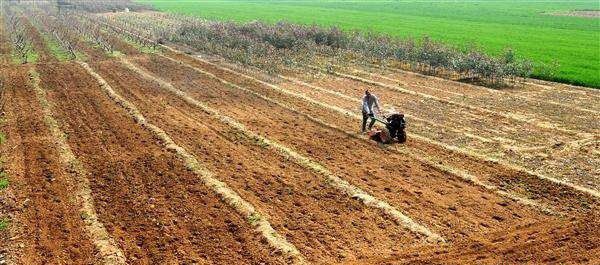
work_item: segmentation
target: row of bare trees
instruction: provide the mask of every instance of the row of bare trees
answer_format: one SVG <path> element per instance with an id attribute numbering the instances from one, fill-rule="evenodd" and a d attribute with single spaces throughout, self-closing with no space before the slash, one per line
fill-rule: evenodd
<path id="1" fill-rule="evenodd" d="M 123 36 L 129 40 L 145 48 L 149 48 L 155 50 L 159 48 L 160 44 L 159 37 L 155 35 L 155 31 L 153 30 L 151 25 L 145 24 L 136 24 L 136 27 L 128 21 L 123 21 L 123 24 L 116 26 L 112 23 L 110 18 L 104 17 L 98 17 L 94 20 L 103 25 L 105 25 L 107 29 L 118 34 Z"/>
<path id="2" fill-rule="evenodd" d="M 3 18 L 4 26 L 9 34 L 12 44 L 14 53 L 19 61 L 24 64 L 28 62 L 30 54 L 32 50 L 32 41 L 27 31 L 26 30 L 27 28 L 24 22 L 23 16 L 16 10 L 9 6 L 4 9 Z"/>
<path id="3" fill-rule="evenodd" d="M 38 24 L 44 26 L 67 52 L 72 59 L 76 58 L 75 48 L 78 38 L 83 36 L 108 53 L 115 52 L 114 33 L 120 34 L 145 47 L 157 49 L 160 44 L 167 42 L 179 43 L 203 52 L 218 55 L 242 63 L 255 66 L 271 72 L 277 72 L 281 66 L 295 66 L 317 62 L 321 57 L 333 58 L 343 64 L 347 62 L 372 62 L 406 68 L 428 74 L 482 82 L 496 85 L 521 77 L 528 77 L 533 72 L 533 62 L 517 57 L 514 50 L 506 49 L 500 56 L 490 56 L 474 46 L 459 49 L 433 40 L 427 37 L 416 39 L 406 39 L 394 38 L 387 35 L 344 31 L 334 27 L 327 28 L 282 22 L 270 24 L 260 22 L 240 23 L 204 20 L 185 16 L 160 14 L 144 15 L 132 12 L 115 16 L 100 16 L 71 10 L 63 11 L 52 14 L 45 13 L 41 19 L 32 13 Z M 26 63 L 31 49 L 31 42 L 25 29 L 22 17 L 9 7 L 5 12 L 5 23 L 11 34 L 11 38 L 15 50 L 22 62 Z M 118 4 L 127 4 L 128 0 L 93 4 L 95 6 Z M 84 1 L 77 4 L 87 5 Z"/>
<path id="4" fill-rule="evenodd" d="M 214 54 L 243 63 L 253 65 L 271 71 L 276 71 L 277 63 L 286 65 L 314 61 L 320 54 L 343 60 L 364 61 L 382 63 L 391 63 L 396 66 L 405 67 L 427 74 L 476 81 L 499 86 L 518 77 L 529 77 L 533 70 L 533 63 L 516 55 L 515 50 L 507 49 L 499 56 L 491 56 L 474 46 L 458 48 L 435 41 L 428 37 L 417 39 L 402 39 L 380 34 L 353 32 L 347 32 L 335 27 L 327 28 L 301 25 L 284 22 L 269 24 L 258 22 L 242 23 L 211 21 L 175 15 L 157 15 L 153 16 L 133 14 L 116 16 L 105 21 L 136 32 L 147 41 L 158 43 L 166 41 L 184 44 L 197 50 Z"/>
<path id="5" fill-rule="evenodd" d="M 104 32 L 104 26 L 82 17 L 77 14 L 73 13 L 69 13 L 68 15 L 64 15 L 62 18 L 63 23 L 68 25 L 72 25 L 75 32 L 77 34 L 84 37 L 92 42 L 92 43 L 106 52 L 111 54 L 115 52 L 115 46 L 111 38 L 108 34 Z"/>
<path id="6" fill-rule="evenodd" d="M 58 5 L 62 7 L 62 9 L 69 10 L 75 10 L 93 13 L 119 12 L 126 11 L 136 11 L 153 10 L 153 8 L 148 5 L 143 4 L 128 0 L 103 0 L 99 1 L 81 0 L 58 0 Z"/>
<path id="7" fill-rule="evenodd" d="M 35 25 L 43 32 L 51 34 L 51 38 L 55 39 L 62 49 L 66 52 L 69 59 L 73 60 L 77 58 L 76 49 L 77 43 L 78 41 L 72 26 L 63 24 L 62 22 L 67 20 L 66 15 L 57 12 L 51 13 L 51 7 L 47 7 L 50 8 L 43 11 L 33 8 L 26 9 L 26 14 Z"/>
<path id="8" fill-rule="evenodd" d="M 472 46 L 460 49 L 437 42 L 427 37 L 419 39 L 400 39 L 382 35 L 346 32 L 334 27 L 328 28 L 301 25 L 284 22 L 269 24 L 260 22 L 242 23 L 211 21 L 175 15 L 142 15 L 134 13 L 123 14 L 118 16 L 102 16 L 84 15 L 78 12 L 58 12 L 52 19 L 42 18 L 41 22 L 72 58 L 76 58 L 74 36 L 83 36 L 105 51 L 111 53 L 115 52 L 114 33 L 120 34 L 145 47 L 156 49 L 164 42 L 180 43 L 200 51 L 217 55 L 246 64 L 256 66 L 271 72 L 277 72 L 280 66 L 295 66 L 316 62 L 318 58 L 325 56 L 338 59 L 343 63 L 351 61 L 386 63 L 400 67 L 408 67 L 412 70 L 439 76 L 452 76 L 459 79 L 478 81 L 498 85 L 516 78 L 529 76 L 534 68 L 532 62 L 519 58 L 513 50 L 507 49 L 499 56 L 490 56 Z M 27 41 L 17 16 L 7 15 L 17 52 L 27 52 Z"/>

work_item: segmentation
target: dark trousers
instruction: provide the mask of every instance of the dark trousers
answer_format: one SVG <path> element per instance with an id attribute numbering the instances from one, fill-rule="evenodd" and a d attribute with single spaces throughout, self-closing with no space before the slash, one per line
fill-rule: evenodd
<path id="1" fill-rule="evenodd" d="M 369 118 L 371 119 L 369 125 L 369 129 L 370 131 L 376 121 L 372 116 L 367 113 L 362 113 L 362 132 L 365 132 L 366 130 L 366 125 L 367 121 Z"/>

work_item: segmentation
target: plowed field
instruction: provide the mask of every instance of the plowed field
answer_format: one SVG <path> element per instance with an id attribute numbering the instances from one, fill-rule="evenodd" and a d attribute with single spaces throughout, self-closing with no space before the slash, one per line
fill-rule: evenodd
<path id="1" fill-rule="evenodd" d="M 120 56 L 110 56 L 82 41 L 78 50 L 86 55 L 87 61 L 59 62 L 49 51 L 36 28 L 27 23 L 35 51 L 41 56 L 36 64 L 17 65 L 9 59 L 10 48 L 5 36 L 0 34 L 0 80 L 2 116 L 1 131 L 7 136 L 1 147 L 3 166 L 11 184 L 0 192 L 0 217 L 9 223 L 0 233 L 0 262 L 19 264 L 417 264 L 479 263 L 489 264 L 536 263 L 600 263 L 600 180 L 600 100 L 600 91 L 532 80 L 512 89 L 496 90 L 373 65 L 347 65 L 327 74 L 310 68 L 289 70 L 275 76 L 203 54 L 185 54 L 171 47 L 149 55 L 115 37 Z M 360 134 L 360 98 L 366 88 L 378 96 L 386 109 L 407 114 L 408 140 L 405 144 L 379 145 Z"/>

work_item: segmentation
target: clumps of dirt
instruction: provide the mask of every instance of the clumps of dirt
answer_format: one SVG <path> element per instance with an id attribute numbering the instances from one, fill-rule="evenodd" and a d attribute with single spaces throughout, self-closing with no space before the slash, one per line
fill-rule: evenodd
<path id="1" fill-rule="evenodd" d="M 592 214 L 583 218 L 569 220 L 561 222 L 542 222 L 517 226 L 511 229 L 494 232 L 480 238 L 473 238 L 442 247 L 436 246 L 427 246 L 408 249 L 390 259 L 383 260 L 379 259 L 369 261 L 373 264 L 469 264 L 473 263 L 482 264 L 520 264 L 524 263 L 541 264 L 559 264 L 572 262 L 579 264 L 597 264 L 600 260 L 600 232 L 597 228 L 600 224 L 599 214 Z"/>
<path id="2" fill-rule="evenodd" d="M 595 18 L 600 18 L 600 10 L 593 10 L 589 9 L 591 10 L 572 10 L 568 11 L 552 12 L 546 12 L 543 14 L 558 16 L 570 16 L 574 17 Z"/>

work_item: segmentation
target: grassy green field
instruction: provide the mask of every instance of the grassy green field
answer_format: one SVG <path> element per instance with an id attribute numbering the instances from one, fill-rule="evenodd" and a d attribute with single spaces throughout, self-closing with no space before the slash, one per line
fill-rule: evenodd
<path id="1" fill-rule="evenodd" d="M 402 37 L 417 37 L 425 35 L 460 47 L 469 44 L 475 44 L 491 54 L 496 54 L 509 47 L 515 49 L 518 54 L 539 63 L 550 63 L 554 61 L 559 62 L 559 71 L 552 76 L 536 70 L 535 75 L 541 78 L 594 87 L 600 87 L 600 19 L 549 15 L 548 13 L 560 11 L 588 9 L 600 10 L 599 0 L 585 1 L 528 1 L 516 0 L 494 1 L 327 1 L 308 0 L 288 1 L 259 1 L 139 0 L 138 2 L 149 3 L 160 10 L 192 15 L 214 19 L 244 21 L 260 20 L 269 22 L 286 21 L 327 26 L 336 25 L 347 30 L 375 31 Z"/>

